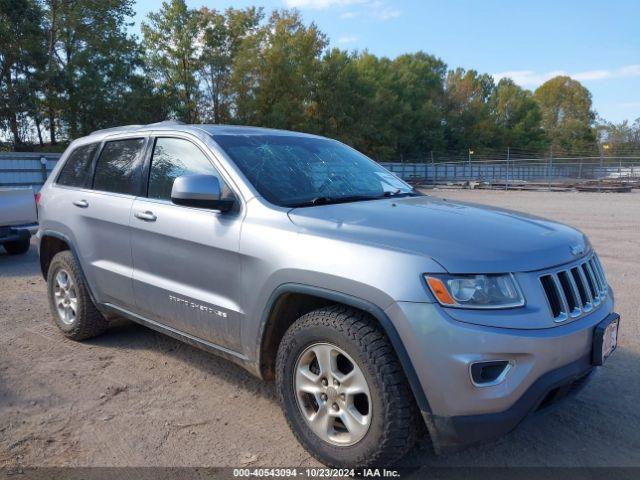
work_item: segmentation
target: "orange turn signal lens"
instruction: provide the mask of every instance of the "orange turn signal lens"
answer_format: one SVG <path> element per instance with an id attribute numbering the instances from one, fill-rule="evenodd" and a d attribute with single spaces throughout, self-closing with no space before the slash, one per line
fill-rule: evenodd
<path id="1" fill-rule="evenodd" d="M 441 304 L 450 305 L 454 305 L 457 303 L 455 301 L 449 293 L 444 284 L 443 281 L 438 278 L 426 276 L 426 279 L 429 286 L 433 293 Z"/>

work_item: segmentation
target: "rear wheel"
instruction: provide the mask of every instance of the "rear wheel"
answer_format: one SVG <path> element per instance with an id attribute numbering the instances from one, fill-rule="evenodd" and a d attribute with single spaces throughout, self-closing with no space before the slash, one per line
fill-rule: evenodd
<path id="1" fill-rule="evenodd" d="M 49 267 L 47 279 L 50 308 L 56 324 L 66 337 L 76 340 L 83 340 L 97 336 L 106 330 L 108 323 L 96 308 L 91 299 L 75 259 L 70 251 L 62 251 L 54 256 Z"/>
<path id="2" fill-rule="evenodd" d="M 18 255 L 26 253 L 30 247 L 30 238 L 25 238 L 27 239 L 23 239 L 7 242 L 3 244 L 3 245 L 7 253 L 11 255 Z"/>
<path id="3" fill-rule="evenodd" d="M 316 458 L 325 464 L 338 467 L 352 467 L 393 464 L 412 448 L 416 438 L 419 419 L 413 397 L 398 360 L 385 334 L 370 316 L 363 312 L 341 306 L 331 306 L 308 313 L 296 321 L 285 334 L 278 351 L 276 377 L 278 392 L 288 423 L 300 443 Z"/>

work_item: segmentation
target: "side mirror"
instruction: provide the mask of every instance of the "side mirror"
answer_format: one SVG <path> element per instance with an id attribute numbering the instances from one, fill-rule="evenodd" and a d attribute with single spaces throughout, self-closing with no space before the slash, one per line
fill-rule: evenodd
<path id="1" fill-rule="evenodd" d="M 188 175 L 177 177 L 174 181 L 172 188 L 171 197 L 172 202 L 178 205 L 223 211 L 227 211 L 231 209 L 233 205 L 233 200 L 223 200 L 221 197 L 221 188 L 219 179 L 213 175 L 206 175 L 198 174 L 196 175 Z"/>

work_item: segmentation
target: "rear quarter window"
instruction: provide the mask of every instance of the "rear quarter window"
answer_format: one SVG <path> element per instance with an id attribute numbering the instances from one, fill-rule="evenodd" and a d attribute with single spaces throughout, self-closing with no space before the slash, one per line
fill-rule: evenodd
<path id="1" fill-rule="evenodd" d="M 92 161 L 98 145 L 96 144 L 89 144 L 77 148 L 70 153 L 57 179 L 56 183 L 60 185 L 66 186 L 83 188 L 89 186 L 91 182 L 91 175 Z"/>
<path id="2" fill-rule="evenodd" d="M 141 191 L 141 185 L 143 162 L 143 149 L 146 139 L 138 138 L 134 139 L 118 140 L 106 142 L 97 162 L 93 186 L 94 190 L 133 195 L 139 195 Z"/>

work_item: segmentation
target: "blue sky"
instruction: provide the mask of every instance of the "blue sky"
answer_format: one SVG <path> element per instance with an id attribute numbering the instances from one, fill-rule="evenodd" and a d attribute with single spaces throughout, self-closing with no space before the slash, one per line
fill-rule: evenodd
<path id="1" fill-rule="evenodd" d="M 606 120 L 618 122 L 627 119 L 632 121 L 640 116 L 640 0 L 404 0 L 186 0 L 189 6 L 222 9 L 231 6 L 238 8 L 251 5 L 262 6 L 267 9 L 296 7 L 301 11 L 306 21 L 314 21 L 329 37 L 332 45 L 346 49 L 367 49 L 375 54 L 393 57 L 403 53 L 421 50 L 439 57 L 452 69 L 459 66 L 493 74 L 497 78 L 508 75 L 525 88 L 534 89 L 547 79 L 558 74 L 567 74 L 581 81 L 593 94 L 594 108 Z M 160 1 L 137 0 L 137 25 L 149 11 L 158 9 Z"/>

